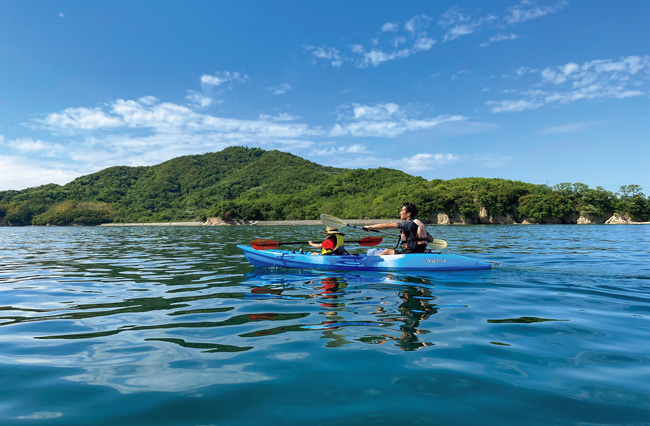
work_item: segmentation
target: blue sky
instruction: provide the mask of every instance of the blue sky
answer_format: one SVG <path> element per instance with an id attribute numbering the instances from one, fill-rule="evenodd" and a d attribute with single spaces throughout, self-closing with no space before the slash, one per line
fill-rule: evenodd
<path id="1" fill-rule="evenodd" d="M 233 145 L 284 150 L 323 165 L 352 168 L 390 167 L 426 178 L 495 177 L 551 185 L 563 182 L 579 182 L 616 192 L 621 185 L 639 184 L 650 194 L 650 2 L 589 0 L 514 1 L 190 1 L 0 1 L 0 190 L 19 189 L 49 183 L 64 184 L 77 177 L 117 165 L 154 165 L 175 157 L 218 151 Z"/>

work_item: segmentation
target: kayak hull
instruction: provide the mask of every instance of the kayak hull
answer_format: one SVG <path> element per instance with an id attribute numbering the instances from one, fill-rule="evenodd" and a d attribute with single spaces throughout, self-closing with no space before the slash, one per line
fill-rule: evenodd
<path id="1" fill-rule="evenodd" d="M 401 255 L 386 255 L 382 256 L 361 254 L 355 255 L 330 256 L 314 255 L 307 253 L 298 253 L 286 250 L 256 250 L 249 246 L 238 245 L 250 263 L 257 267 L 270 267 L 300 269 L 319 269 L 347 271 L 351 270 L 374 271 L 449 271 L 490 269 L 492 264 L 460 255 L 436 253 L 424 253 Z"/>

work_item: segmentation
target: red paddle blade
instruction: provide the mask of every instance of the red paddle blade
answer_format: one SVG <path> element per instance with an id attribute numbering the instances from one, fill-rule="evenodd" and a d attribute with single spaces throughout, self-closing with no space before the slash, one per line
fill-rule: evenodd
<path id="1" fill-rule="evenodd" d="M 382 237 L 378 237 L 372 236 L 370 237 L 366 237 L 362 239 L 359 241 L 360 245 L 365 246 L 374 246 L 380 244 L 382 241 Z"/>
<path id="2" fill-rule="evenodd" d="M 278 241 L 271 240 L 265 239 L 255 239 L 251 241 L 251 245 L 254 249 L 259 250 L 264 250 L 277 248 L 280 244 Z"/>

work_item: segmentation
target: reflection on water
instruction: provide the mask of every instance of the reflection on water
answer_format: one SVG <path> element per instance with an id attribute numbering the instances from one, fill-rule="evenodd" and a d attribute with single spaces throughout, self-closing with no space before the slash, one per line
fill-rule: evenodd
<path id="1" fill-rule="evenodd" d="M 415 279 L 408 277 L 401 277 L 390 274 L 375 273 L 353 274 L 349 273 L 332 276 L 331 272 L 325 273 L 311 272 L 312 276 L 296 282 L 296 275 L 269 275 L 268 271 L 258 270 L 247 275 L 248 279 L 244 283 L 252 286 L 251 293 L 260 299 L 302 300 L 307 309 L 313 311 L 309 318 L 317 317 L 318 323 L 310 323 L 294 327 L 277 327 L 256 332 L 247 336 L 254 336 L 276 334 L 290 331 L 321 330 L 323 339 L 327 340 L 326 347 L 339 347 L 352 343 L 371 344 L 380 344 L 391 342 L 405 350 L 414 350 L 428 343 L 418 343 L 417 334 L 424 334 L 428 332 L 418 328 L 419 322 L 428 318 L 436 309 L 429 303 L 436 298 L 431 295 L 432 282 L 422 278 L 414 280 L 428 288 L 399 285 Z M 364 285 L 359 289 L 352 289 L 360 284 Z"/>
<path id="2" fill-rule="evenodd" d="M 435 412 L 442 423 L 457 423 L 457 410 L 470 409 L 480 411 L 487 423 L 517 424 L 515 413 L 548 412 L 561 423 L 598 423 L 600 418 L 640 424 L 650 416 L 649 382 L 637 379 L 650 374 L 647 342 L 650 337 L 649 248 L 636 242 L 648 240 L 641 228 L 613 232 L 614 228 L 472 227 L 435 228 L 459 254 L 468 253 L 497 265 L 493 270 L 434 273 L 339 272 L 253 269 L 235 245 L 255 238 L 300 239 L 320 231 L 319 227 L 168 228 L 0 228 L 0 375 L 6 383 L 0 395 L 7 417 L 17 422 L 44 419 L 80 424 L 97 422 L 96 412 L 72 409 L 81 393 L 105 397 L 101 390 L 142 398 L 144 408 L 136 408 L 115 396 L 116 414 L 104 414 L 106 424 L 136 412 L 148 418 L 147 406 L 155 405 L 163 420 L 174 413 L 152 395 L 166 394 L 177 404 L 187 404 L 184 414 L 229 410 L 265 390 L 246 418 L 254 422 L 273 414 L 283 420 L 288 412 L 303 420 L 329 400 L 332 423 L 348 406 L 363 407 L 368 422 L 380 413 L 395 421 L 395 403 L 405 397 L 414 411 L 399 421 L 425 422 Z M 216 424 L 220 418 L 195 417 L 186 424 Z M 555 234 L 542 245 L 548 228 Z M 492 411 L 495 404 L 505 408 L 503 412 Z M 576 400 L 584 405 L 573 411 Z"/>

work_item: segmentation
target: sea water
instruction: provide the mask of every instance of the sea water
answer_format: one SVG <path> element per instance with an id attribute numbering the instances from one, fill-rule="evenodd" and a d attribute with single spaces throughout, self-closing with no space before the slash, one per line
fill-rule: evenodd
<path id="1" fill-rule="evenodd" d="M 318 226 L 181 227 L 0 228 L 0 425 L 263 425 L 267 424 L 380 425 L 410 424 L 468 425 L 650 425 L 650 226 L 568 226 L 432 226 L 433 236 L 448 241 L 447 251 L 493 263 L 492 270 L 426 273 L 373 273 L 254 269 L 235 246 L 257 238 L 294 241 L 322 239 Z M 367 237 L 362 231 L 349 230 L 346 238 Z M 367 248 L 348 246 L 350 252 Z"/>

